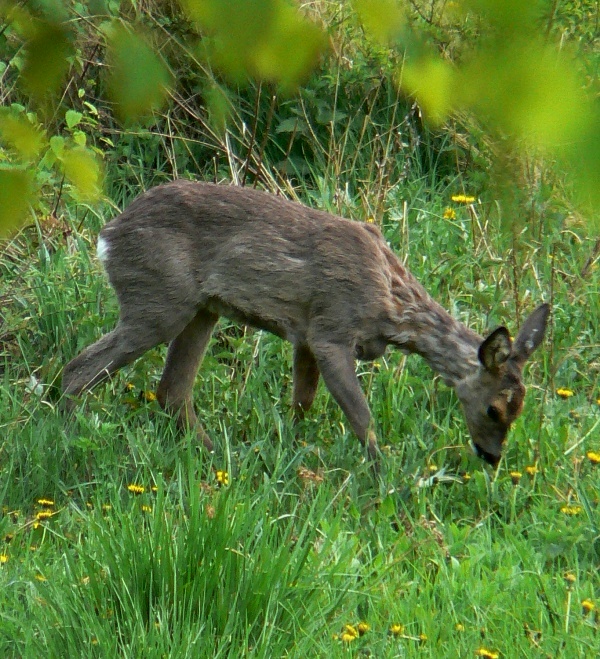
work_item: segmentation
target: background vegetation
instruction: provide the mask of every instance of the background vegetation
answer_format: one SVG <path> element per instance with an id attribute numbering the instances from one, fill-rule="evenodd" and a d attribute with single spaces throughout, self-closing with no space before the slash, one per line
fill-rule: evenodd
<path id="1" fill-rule="evenodd" d="M 153 2 L 2 3 L 0 86 L 0 215 L 26 218 L 23 228 L 0 245 L 0 644 L 4 656 L 474 656 L 594 656 L 598 653 L 600 396 L 599 241 L 593 235 L 594 136 L 598 87 L 598 7 L 596 2 L 540 2 L 532 15 L 519 14 L 520 3 L 471 2 L 469 14 L 450 2 L 411 2 L 394 23 L 395 3 L 314 2 L 303 7 L 303 19 L 286 4 L 271 22 L 231 1 L 225 22 L 212 3 Z M 323 389 L 296 443 L 288 409 L 291 395 L 290 348 L 275 338 L 221 322 L 196 382 L 196 405 L 219 450 L 210 458 L 188 437 L 180 438 L 153 399 L 165 352 L 158 348 L 87 398 L 73 420 L 60 415 L 59 377 L 64 363 L 114 325 L 118 308 L 93 255 L 98 228 L 142 190 L 178 176 L 258 186 L 352 218 L 374 221 L 430 292 L 457 316 L 479 332 L 503 322 L 513 330 L 537 302 L 549 299 L 553 308 L 551 335 L 528 369 L 529 396 L 500 467 L 493 472 L 471 455 L 456 398 L 419 360 L 391 353 L 374 364 L 358 364 L 386 458 L 382 481 L 376 483 L 342 414 Z M 444 94 L 398 85 L 398 71 L 436 72 L 433 54 L 462 71 L 483 40 L 516 32 L 515 21 L 525 21 L 562 53 L 556 87 L 530 96 L 531 108 L 557 91 L 574 112 L 551 120 L 533 112 L 531 133 L 496 119 L 520 115 L 504 96 L 480 93 L 481 100 L 498 99 L 502 113 L 456 98 L 444 64 L 437 82 L 446 84 Z M 560 140 L 574 139 L 573 122 L 584 127 L 575 143 L 587 176 L 564 177 L 575 151 L 557 149 L 550 134 L 558 124 Z M 492 9 L 506 5 L 517 13 L 495 16 Z M 471 75 L 474 90 L 486 79 Z"/>

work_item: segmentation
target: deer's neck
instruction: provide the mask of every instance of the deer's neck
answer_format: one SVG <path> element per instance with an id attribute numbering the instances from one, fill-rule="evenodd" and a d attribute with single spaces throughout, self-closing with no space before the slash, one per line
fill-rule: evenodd
<path id="1" fill-rule="evenodd" d="M 411 273 L 398 262 L 395 267 L 392 282 L 393 311 L 392 316 L 393 333 L 391 343 L 406 352 L 419 354 L 450 386 L 455 386 L 479 368 L 478 348 L 483 340 L 480 336 L 452 317 L 446 310 L 433 300 Z"/>

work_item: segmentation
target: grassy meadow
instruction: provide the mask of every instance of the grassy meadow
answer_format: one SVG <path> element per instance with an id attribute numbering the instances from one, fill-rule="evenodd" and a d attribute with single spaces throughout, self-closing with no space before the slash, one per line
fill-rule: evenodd
<path id="1" fill-rule="evenodd" d="M 107 199 L 93 208 L 51 190 L 47 210 L 0 247 L 0 655 L 7 657 L 597 657 L 600 651 L 600 245 L 586 222 L 568 205 L 559 179 L 525 156 L 509 163 L 511 195 L 490 184 L 491 152 L 473 126 L 452 122 L 436 133 L 424 128 L 414 107 L 381 74 L 368 78 L 369 62 L 357 52 L 354 69 L 334 57 L 298 97 L 274 102 L 260 86 L 231 97 L 230 132 L 220 137 L 193 123 L 181 103 L 139 131 L 102 127 L 86 112 L 78 129 L 103 138 Z M 60 379 L 64 363 L 115 325 L 118 308 L 94 252 L 99 228 L 142 190 L 177 176 L 257 185 L 359 221 L 373 221 L 431 294 L 457 317 L 481 334 L 503 323 L 515 334 L 526 315 L 542 300 L 552 303 L 552 316 L 547 338 L 526 368 L 527 398 L 497 471 L 473 456 L 458 400 L 418 357 L 391 351 L 375 363 L 356 364 L 374 417 L 384 461 L 380 478 L 375 478 L 343 415 L 321 382 L 315 405 L 296 433 L 291 416 L 291 348 L 275 337 L 220 320 L 195 383 L 195 402 L 204 426 L 216 444 L 211 456 L 190 436 L 179 435 L 154 398 L 167 348 L 155 349 L 84 398 L 70 418 L 61 410 Z"/>

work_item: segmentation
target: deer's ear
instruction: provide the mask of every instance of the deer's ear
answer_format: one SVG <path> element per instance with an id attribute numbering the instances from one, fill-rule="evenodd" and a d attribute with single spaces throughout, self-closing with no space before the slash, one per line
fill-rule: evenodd
<path id="1" fill-rule="evenodd" d="M 513 358 L 521 365 L 526 361 L 537 347 L 541 344 L 546 330 L 550 309 L 549 304 L 542 304 L 533 311 L 523 324 L 515 340 L 513 347 Z"/>
<path id="2" fill-rule="evenodd" d="M 497 327 L 481 344 L 478 351 L 478 357 L 480 361 L 489 372 L 496 372 L 503 363 L 511 356 L 512 348 L 512 344 L 509 332 L 505 327 Z"/>

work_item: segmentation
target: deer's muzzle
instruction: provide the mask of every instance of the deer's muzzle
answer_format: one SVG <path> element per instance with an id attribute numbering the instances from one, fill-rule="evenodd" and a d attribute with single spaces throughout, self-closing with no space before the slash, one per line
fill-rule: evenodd
<path id="1" fill-rule="evenodd" d="M 478 457 L 484 460 L 489 464 L 496 468 L 500 460 L 501 455 L 495 455 L 485 450 L 477 444 L 473 442 L 472 446 L 475 453 Z"/>

